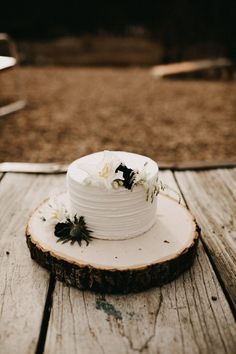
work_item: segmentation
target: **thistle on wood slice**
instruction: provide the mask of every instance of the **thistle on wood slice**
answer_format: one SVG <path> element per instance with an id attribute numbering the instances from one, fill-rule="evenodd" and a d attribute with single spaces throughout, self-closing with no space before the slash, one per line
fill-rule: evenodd
<path id="1" fill-rule="evenodd" d="M 79 220 L 75 214 L 73 222 L 68 218 L 67 217 L 66 222 L 60 222 L 55 225 L 54 235 L 59 238 L 57 242 L 62 242 L 63 244 L 67 242 L 69 242 L 73 245 L 76 241 L 81 246 L 83 240 L 85 241 L 87 245 L 88 245 L 92 238 L 91 235 L 92 231 L 88 229 L 83 216 L 79 216 Z"/>

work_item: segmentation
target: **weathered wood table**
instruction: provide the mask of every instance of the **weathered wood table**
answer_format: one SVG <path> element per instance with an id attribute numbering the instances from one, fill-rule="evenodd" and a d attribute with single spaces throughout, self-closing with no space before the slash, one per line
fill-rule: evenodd
<path id="1" fill-rule="evenodd" d="M 219 168 L 202 170 L 166 170 L 161 172 L 162 180 L 181 192 L 187 205 L 194 215 L 201 230 L 201 240 L 193 267 L 176 280 L 160 288 L 155 288 L 138 294 L 120 295 L 101 295 L 66 287 L 61 282 L 56 282 L 50 274 L 31 259 L 25 240 L 25 225 L 32 210 L 46 197 L 65 189 L 65 174 L 0 173 L 1 180 L 0 185 L 0 252 L 1 256 L 0 279 L 0 353 L 8 354 L 47 353 L 97 353 L 236 353 L 236 328 L 234 319 L 236 300 L 236 242 L 236 168 Z M 49 167 L 45 172 L 51 172 Z"/>

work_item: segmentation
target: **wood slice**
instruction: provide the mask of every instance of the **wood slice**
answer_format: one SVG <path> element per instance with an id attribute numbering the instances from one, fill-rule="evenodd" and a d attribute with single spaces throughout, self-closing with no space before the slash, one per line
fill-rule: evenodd
<path id="1" fill-rule="evenodd" d="M 28 223 L 26 231 L 27 243 L 31 253 L 31 257 L 48 270 L 59 280 L 64 282 L 68 285 L 83 289 L 89 289 L 100 292 L 109 293 L 120 293 L 137 292 L 155 286 L 160 286 L 174 279 L 192 265 L 196 251 L 199 234 L 199 230 L 193 217 L 185 207 L 179 204 L 173 199 L 164 195 L 159 195 L 156 219 L 156 223 L 151 230 L 140 236 L 131 239 L 115 241 L 103 240 L 94 238 L 87 246 L 84 241 L 81 247 L 77 244 L 72 245 L 68 243 L 64 244 L 57 242 L 58 238 L 54 236 L 54 227 L 43 221 L 43 217 L 50 205 L 54 203 L 67 206 L 67 195 L 65 193 L 58 196 L 48 199 L 35 210 Z"/>

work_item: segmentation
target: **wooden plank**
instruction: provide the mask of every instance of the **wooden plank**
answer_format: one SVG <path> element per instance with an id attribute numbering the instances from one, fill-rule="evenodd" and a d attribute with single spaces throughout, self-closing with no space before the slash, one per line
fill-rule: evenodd
<path id="1" fill-rule="evenodd" d="M 16 60 L 14 57 L 4 56 L 0 56 L 0 71 L 11 68 L 15 66 L 17 61 Z"/>
<path id="2" fill-rule="evenodd" d="M 208 59 L 192 61 L 180 62 L 161 65 L 154 66 L 151 70 L 151 74 L 153 77 L 160 78 L 168 77 L 186 74 L 200 72 L 198 71 L 203 71 L 218 69 L 223 69 L 232 68 L 232 62 L 226 58 L 218 58 L 214 59 Z"/>
<path id="3" fill-rule="evenodd" d="M 37 173 L 48 174 L 65 173 L 67 172 L 68 164 L 56 163 L 36 163 L 14 162 L 2 162 L 0 165 L 0 172 L 6 172 L 29 173 Z M 159 162 L 158 165 L 160 170 L 174 170 L 178 171 L 193 170 L 201 170 L 221 168 L 232 168 L 236 167 L 236 161 L 227 161 L 201 162 L 197 162 L 189 161 L 191 162 L 175 163 Z"/>
<path id="4" fill-rule="evenodd" d="M 2 162 L 4 163 L 0 163 L 0 171 L 2 172 L 6 172 L 27 173 L 37 173 L 50 174 L 63 173 L 67 172 L 68 164 L 53 163 L 32 163 L 12 162 Z"/>
<path id="5" fill-rule="evenodd" d="M 202 238 L 208 249 L 211 257 L 217 269 L 227 291 L 235 307 L 236 307 L 236 289 L 235 285 L 236 273 L 236 221 L 235 217 L 236 205 L 236 168 L 227 170 L 223 169 L 219 170 L 200 172 L 179 172 L 175 174 L 178 182 L 183 192 L 188 205 L 192 211 L 196 218 L 198 223 L 202 230 Z"/>
<path id="6" fill-rule="evenodd" d="M 48 286 L 49 274 L 32 261 L 26 245 L 24 232 L 27 220 L 32 211 L 47 195 L 64 187 L 64 180 L 63 176 L 44 176 L 17 174 L 13 174 L 7 173 L 0 183 L 0 258 L 1 262 L 0 271 L 0 353 L 34 353 L 37 344 Z"/>
<path id="7" fill-rule="evenodd" d="M 174 164 L 171 169 L 174 170 L 184 171 L 187 170 L 206 170 L 220 168 L 232 168 L 236 167 L 236 161 L 214 161 L 212 162 L 208 161 L 204 162 L 204 161 L 199 162 L 189 161 L 191 162 L 186 162 Z"/>
<path id="8" fill-rule="evenodd" d="M 196 260 L 193 267 L 175 281 L 162 287 L 137 294 L 121 295 L 100 295 L 89 292 L 82 292 L 76 289 L 66 287 L 61 283 L 57 283 L 53 297 L 53 305 L 50 319 L 45 348 L 45 353 L 81 353 L 85 354 L 96 353 L 161 353 L 233 353 L 235 348 L 236 328 L 230 308 L 208 259 L 200 242 Z M 162 172 L 161 175 L 164 182 L 177 189 L 172 174 L 168 172 Z"/>
<path id="9" fill-rule="evenodd" d="M 24 108 L 26 104 L 26 101 L 24 100 L 19 100 L 12 103 L 10 103 L 4 106 L 0 107 L 0 117 L 2 117 L 13 113 Z"/>

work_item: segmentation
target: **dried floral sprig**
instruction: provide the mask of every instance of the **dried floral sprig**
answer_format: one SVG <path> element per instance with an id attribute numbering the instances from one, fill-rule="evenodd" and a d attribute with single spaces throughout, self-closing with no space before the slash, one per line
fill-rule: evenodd
<path id="1" fill-rule="evenodd" d="M 119 185 L 117 186 L 122 186 L 126 188 L 126 189 L 133 190 L 134 186 L 140 185 L 145 189 L 146 193 L 146 201 L 150 201 L 152 204 L 154 200 L 154 197 L 158 195 L 161 191 L 169 190 L 175 193 L 178 197 L 178 202 L 181 203 L 181 195 L 176 191 L 170 187 L 166 184 L 164 184 L 161 180 L 157 179 L 151 182 L 152 183 L 147 183 L 143 170 L 141 174 L 139 171 L 133 170 L 129 168 L 123 164 L 120 164 L 117 168 L 115 172 L 119 171 L 123 173 L 123 180 L 118 180 L 118 179 L 114 181 Z"/>
<path id="2" fill-rule="evenodd" d="M 59 238 L 57 242 L 62 242 L 63 244 L 67 242 L 69 242 L 73 245 L 76 241 L 81 247 L 82 241 L 86 241 L 87 246 L 92 239 L 91 235 L 92 231 L 88 229 L 83 216 L 79 216 L 79 220 L 75 214 L 73 222 L 68 217 L 65 222 L 60 222 L 55 225 L 54 235 Z"/>
<path id="3" fill-rule="evenodd" d="M 166 189 L 171 191 L 177 195 L 178 199 L 178 203 L 180 204 L 182 199 L 181 194 L 172 188 L 170 187 L 166 184 L 165 184 L 160 180 L 158 180 L 151 195 L 151 198 L 153 202 L 154 195 L 158 195 L 161 191 L 165 191 Z"/>

